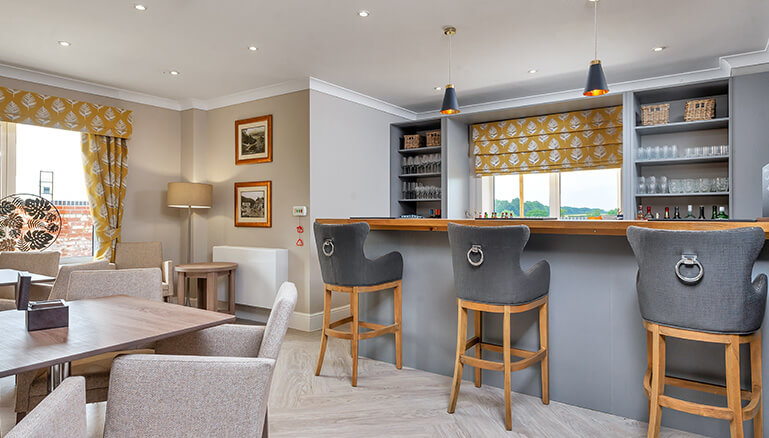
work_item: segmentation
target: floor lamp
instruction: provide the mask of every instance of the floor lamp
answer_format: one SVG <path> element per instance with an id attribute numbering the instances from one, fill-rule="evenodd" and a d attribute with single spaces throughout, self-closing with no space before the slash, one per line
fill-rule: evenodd
<path id="1" fill-rule="evenodd" d="M 168 184 L 167 203 L 168 207 L 177 208 L 187 208 L 187 214 L 188 237 L 187 248 L 187 263 L 192 263 L 192 254 L 191 250 L 192 244 L 191 221 L 192 208 L 211 208 L 212 204 L 212 195 L 213 185 L 201 183 L 173 182 Z M 189 306 L 189 296 L 185 293 L 185 301 L 184 305 Z M 184 287 L 183 283 L 177 287 Z"/>

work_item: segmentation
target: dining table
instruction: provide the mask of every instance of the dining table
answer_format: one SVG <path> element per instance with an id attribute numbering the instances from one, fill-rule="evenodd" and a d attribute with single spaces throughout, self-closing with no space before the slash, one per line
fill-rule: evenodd
<path id="1" fill-rule="evenodd" d="M 28 332 L 25 325 L 25 311 L 10 310 L 0 312 L 0 331 L 4 334 L 0 338 L 0 378 L 14 375 L 27 371 L 49 367 L 48 386 L 51 391 L 69 375 L 70 362 L 88 357 L 110 352 L 134 349 L 155 341 L 235 321 L 234 315 L 215 312 L 159 301 L 154 301 L 123 295 L 111 296 L 65 302 L 69 309 L 69 327 Z"/>

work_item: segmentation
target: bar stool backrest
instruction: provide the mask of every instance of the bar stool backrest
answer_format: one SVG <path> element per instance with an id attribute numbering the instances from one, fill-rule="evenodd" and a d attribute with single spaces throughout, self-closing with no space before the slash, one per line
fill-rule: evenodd
<path id="1" fill-rule="evenodd" d="M 765 274 L 760 274 L 751 282 L 753 266 L 764 244 L 765 236 L 762 228 L 754 227 L 720 231 L 680 231 L 656 230 L 638 227 L 628 227 L 627 236 L 638 262 L 637 289 L 641 315 L 647 321 L 674 327 L 716 333 L 741 334 L 752 333 L 760 328 L 766 306 L 767 278 Z"/>
<path id="2" fill-rule="evenodd" d="M 500 227 L 470 226 L 448 223 L 449 242 L 451 246 L 455 288 L 458 298 L 483 303 L 507 305 L 521 304 L 532 301 L 548 293 L 550 277 L 549 263 L 541 261 L 527 271 L 522 270 L 520 263 L 522 253 L 530 235 L 530 229 L 525 225 Z"/>

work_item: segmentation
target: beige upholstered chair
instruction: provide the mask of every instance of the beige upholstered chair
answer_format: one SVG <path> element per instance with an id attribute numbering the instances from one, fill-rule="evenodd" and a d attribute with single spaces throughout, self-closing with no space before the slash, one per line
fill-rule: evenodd
<path id="1" fill-rule="evenodd" d="M 171 260 L 163 261 L 162 248 L 161 242 L 120 242 L 116 244 L 115 255 L 115 264 L 118 270 L 138 268 L 160 268 L 162 272 L 162 279 L 163 295 L 164 299 L 174 296 L 173 273 L 173 263 Z"/>
<path id="2" fill-rule="evenodd" d="M 144 269 L 74 271 L 70 273 L 68 287 L 64 298 L 71 300 L 117 295 L 129 295 L 157 301 L 162 301 L 160 281 L 161 274 L 159 268 L 148 268 Z M 72 362 L 71 374 L 84 376 L 86 380 L 86 399 L 88 403 L 106 401 L 110 369 L 113 359 L 118 355 L 132 353 L 153 353 L 150 347 L 135 350 L 108 353 Z M 47 369 L 41 369 L 17 375 L 16 394 L 16 406 L 17 418 L 21 418 L 47 396 Z"/>
<path id="3" fill-rule="evenodd" d="M 0 269 L 13 269 L 22 271 L 26 271 L 47 276 L 56 277 L 59 268 L 60 252 L 56 251 L 44 251 L 42 252 L 0 252 Z M 0 286 L 0 310 L 7 310 L 15 308 L 14 295 L 14 286 Z M 33 284 L 30 289 L 30 300 L 43 300 L 48 298 L 51 288 L 51 284 Z"/>
<path id="4" fill-rule="evenodd" d="M 85 438 L 87 434 L 86 407 L 85 402 L 85 380 L 81 377 L 71 377 L 64 380 L 58 387 L 7 434 L 5 438 L 47 438 L 51 437 L 64 438 Z"/>
<path id="5" fill-rule="evenodd" d="M 99 260 L 99 261 L 77 264 L 62 265 L 59 269 L 56 280 L 51 287 L 48 299 L 67 299 L 67 290 L 69 283 L 71 273 L 77 271 L 106 270 L 114 270 L 115 266 L 106 260 Z"/>
<path id="6" fill-rule="evenodd" d="M 112 370 L 105 422 L 104 437 L 145 436 L 267 436 L 267 404 L 272 374 L 297 298 L 297 292 L 293 283 L 285 282 L 280 288 L 266 326 L 234 325 L 223 325 L 157 342 L 155 355 L 130 355 L 116 358 Z M 195 384 L 189 384 L 193 375 Z"/>

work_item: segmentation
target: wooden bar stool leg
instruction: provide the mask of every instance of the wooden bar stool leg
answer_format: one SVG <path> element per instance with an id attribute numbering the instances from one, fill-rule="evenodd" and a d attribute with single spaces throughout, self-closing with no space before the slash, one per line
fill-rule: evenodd
<path id="1" fill-rule="evenodd" d="M 540 363 L 541 371 L 542 393 L 542 401 L 545 405 L 549 404 L 549 355 L 548 338 L 549 334 L 548 311 L 548 302 L 546 302 L 539 308 L 539 325 L 540 349 L 545 351 L 544 357 Z"/>
<path id="2" fill-rule="evenodd" d="M 741 438 L 744 436 L 743 425 L 743 414 L 741 402 L 740 362 L 739 353 L 739 336 L 730 336 L 730 341 L 725 347 L 726 375 L 726 387 L 728 407 L 733 412 L 733 417 L 730 421 L 730 433 L 732 438 Z"/>
<path id="3" fill-rule="evenodd" d="M 763 405 L 762 380 L 761 335 L 760 330 L 754 337 L 750 344 L 751 376 L 751 381 L 752 391 L 759 391 L 760 397 L 756 414 L 753 420 L 754 437 L 763 437 L 763 420 L 762 413 Z"/>
<path id="4" fill-rule="evenodd" d="M 350 300 L 350 306 L 353 319 L 351 327 L 352 336 L 351 343 L 352 365 L 352 386 L 357 387 L 358 360 L 359 327 L 359 297 L 356 289 L 351 293 Z"/>
<path id="5" fill-rule="evenodd" d="M 511 345 L 510 311 L 509 306 L 505 306 L 503 321 L 503 351 L 504 373 L 504 383 L 505 419 L 505 426 L 506 430 L 512 430 L 511 392 Z"/>
<path id="6" fill-rule="evenodd" d="M 457 340 L 456 354 L 454 374 L 450 396 L 448 411 L 448 413 L 453 413 L 455 412 L 463 371 L 463 365 L 461 361 L 461 356 L 465 351 L 467 324 L 467 311 L 462 305 L 461 300 L 458 300 L 458 317 Z"/>
<path id="7" fill-rule="evenodd" d="M 320 375 L 323 363 L 325 352 L 327 346 L 328 336 L 325 331 L 329 327 L 330 323 L 331 296 L 332 292 L 327 287 L 324 291 L 324 301 L 323 324 L 321 342 L 320 351 L 315 373 L 315 376 Z"/>
<path id="8" fill-rule="evenodd" d="M 650 410 L 648 430 L 648 438 L 656 438 L 659 436 L 661 421 L 661 407 L 659 403 L 659 397 L 664 393 L 665 371 L 665 338 L 659 333 L 659 325 L 652 325 L 652 351 L 653 355 L 652 364 L 652 376 L 650 400 Z"/>
<path id="9" fill-rule="evenodd" d="M 402 283 L 398 281 L 398 285 L 394 289 L 394 322 L 397 326 L 395 333 L 396 363 L 396 369 L 402 369 Z"/>
<path id="10" fill-rule="evenodd" d="M 482 311 L 476 310 L 474 313 L 474 335 L 478 338 L 478 342 L 475 347 L 475 357 L 478 359 L 482 359 L 482 350 L 481 346 L 482 338 Z M 478 367 L 475 367 L 475 386 L 479 388 L 482 386 L 482 368 Z"/>
<path id="11" fill-rule="evenodd" d="M 653 354 L 653 336 L 651 330 L 646 330 L 647 352 L 647 367 L 646 372 L 644 378 L 644 388 L 647 381 L 651 382 L 652 370 L 653 362 L 652 364 Z M 648 412 L 650 418 L 652 406 L 651 401 L 651 393 L 647 394 L 648 404 Z"/>

